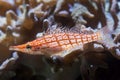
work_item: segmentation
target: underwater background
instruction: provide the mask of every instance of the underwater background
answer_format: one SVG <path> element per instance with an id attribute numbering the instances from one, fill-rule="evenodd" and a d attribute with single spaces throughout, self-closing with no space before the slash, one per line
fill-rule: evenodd
<path id="1" fill-rule="evenodd" d="M 109 49 L 108 48 L 106 43 L 105 45 L 106 50 L 102 48 L 104 44 L 97 44 L 97 47 L 94 47 L 94 43 L 91 43 L 84 46 L 85 50 L 85 51 L 76 56 L 75 54 L 79 53 L 78 51 L 74 51 L 73 54 L 70 54 L 70 57 L 64 57 L 64 59 L 69 61 L 65 64 L 64 65 L 64 61 L 62 62 L 57 58 L 54 59 L 50 57 L 42 55 L 35 55 L 27 54 L 20 52 L 11 51 L 10 52 L 9 47 L 13 45 L 17 45 L 25 43 L 34 40 L 42 35 L 47 34 L 56 34 L 56 32 L 55 32 L 58 28 L 63 29 L 71 30 L 75 32 L 82 32 L 86 34 L 99 30 L 107 25 L 111 29 L 113 29 L 113 33 L 111 34 L 112 38 L 111 40 L 105 41 L 103 42 L 107 43 L 112 42 L 116 44 L 114 45 L 119 45 L 120 37 L 120 22 L 119 24 L 120 16 L 120 0 L 0 0 L 0 80 L 120 80 L 120 52 L 119 50 L 120 46 L 118 46 L 118 49 L 113 50 Z"/>

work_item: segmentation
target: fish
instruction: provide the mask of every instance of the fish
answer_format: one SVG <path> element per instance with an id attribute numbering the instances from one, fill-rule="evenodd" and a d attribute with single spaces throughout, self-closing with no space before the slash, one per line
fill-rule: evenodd
<path id="1" fill-rule="evenodd" d="M 90 34 L 70 32 L 62 32 L 58 33 L 50 34 L 45 35 L 32 41 L 30 41 L 26 43 L 19 45 L 14 46 L 10 46 L 9 49 L 10 50 L 18 51 L 23 53 L 32 54 L 34 55 L 35 54 L 50 56 L 54 55 L 58 55 L 62 57 L 63 57 L 71 53 L 72 51 L 76 50 L 80 49 L 78 50 L 83 50 L 83 46 L 88 43 L 96 41 L 100 42 L 104 42 L 104 43 L 111 38 L 111 36 L 109 37 L 110 34 L 108 34 L 112 32 L 109 29 L 108 31 L 108 27 L 107 29 L 106 27 L 102 29 Z"/>

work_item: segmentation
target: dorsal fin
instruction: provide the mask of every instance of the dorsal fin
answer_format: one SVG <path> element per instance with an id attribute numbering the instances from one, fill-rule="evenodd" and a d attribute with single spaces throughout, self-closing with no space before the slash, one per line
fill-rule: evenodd
<path id="1" fill-rule="evenodd" d="M 59 26 L 56 24 L 52 25 L 50 28 L 49 26 L 45 33 L 45 35 L 51 34 L 62 33 L 80 33 L 87 34 L 91 34 L 95 32 L 96 31 L 89 27 L 88 28 L 84 27 L 78 28 L 79 27 L 74 27 L 70 28 Z"/>

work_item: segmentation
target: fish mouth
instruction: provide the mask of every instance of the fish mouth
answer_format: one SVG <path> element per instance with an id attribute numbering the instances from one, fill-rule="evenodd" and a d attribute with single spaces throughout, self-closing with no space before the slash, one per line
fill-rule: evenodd
<path id="1" fill-rule="evenodd" d="M 19 46 L 11 46 L 10 45 L 9 50 L 16 51 L 24 53 L 29 53 L 30 55 L 31 51 L 32 50 L 22 48 Z"/>
<path id="2" fill-rule="evenodd" d="M 9 50 L 16 51 L 29 54 L 41 54 L 41 52 L 40 51 L 36 52 L 38 51 L 34 51 L 30 49 L 25 49 L 24 47 L 18 46 L 11 46 L 10 45 Z"/>

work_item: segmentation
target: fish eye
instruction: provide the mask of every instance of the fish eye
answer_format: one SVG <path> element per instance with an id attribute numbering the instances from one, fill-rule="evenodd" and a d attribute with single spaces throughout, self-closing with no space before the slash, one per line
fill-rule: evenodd
<path id="1" fill-rule="evenodd" d="M 31 49 L 32 47 L 33 46 L 27 45 L 26 44 L 26 49 Z"/>

